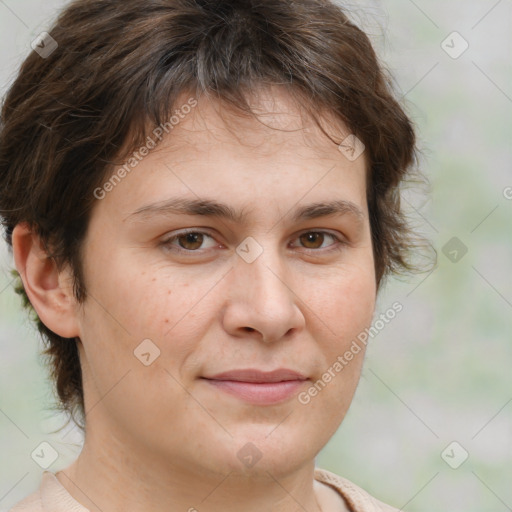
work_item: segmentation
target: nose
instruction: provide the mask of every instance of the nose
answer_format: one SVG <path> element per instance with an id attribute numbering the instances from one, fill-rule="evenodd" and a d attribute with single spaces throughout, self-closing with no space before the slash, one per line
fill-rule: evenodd
<path id="1" fill-rule="evenodd" d="M 300 307 L 300 290 L 293 290 L 293 276 L 290 268 L 286 268 L 286 263 L 276 249 L 272 251 L 267 247 L 257 259 L 250 263 L 237 256 L 235 260 L 234 268 L 230 273 L 229 289 L 224 310 L 223 322 L 225 330 L 232 336 L 244 338 L 250 337 L 259 339 L 265 343 L 275 342 L 303 329 L 305 325 L 305 319 Z"/>

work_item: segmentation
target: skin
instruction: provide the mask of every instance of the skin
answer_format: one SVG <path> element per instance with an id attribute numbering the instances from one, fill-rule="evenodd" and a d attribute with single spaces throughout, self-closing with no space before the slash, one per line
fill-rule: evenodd
<path id="1" fill-rule="evenodd" d="M 85 397 L 86 431 L 84 447 L 76 462 L 56 476 L 73 497 L 92 511 L 245 511 L 348 510 L 338 493 L 313 479 L 314 459 L 339 426 L 348 409 L 360 376 L 364 349 L 305 406 L 294 396 L 276 405 L 253 405 L 216 388 L 200 377 L 238 368 L 256 368 L 267 371 L 282 367 L 298 370 L 309 378 L 298 391 L 306 391 L 347 350 L 358 334 L 370 325 L 375 305 L 376 285 L 366 198 L 365 157 L 350 162 L 310 119 L 302 117 L 286 92 L 276 88 L 253 97 L 267 127 L 251 118 L 244 118 L 203 99 L 141 162 L 94 207 L 84 245 L 83 258 L 87 300 L 77 305 L 72 293 L 69 267 L 58 270 L 45 254 L 36 236 L 22 223 L 15 228 L 13 238 L 15 261 L 30 299 L 43 322 L 62 337 L 78 337 Z M 242 223 L 224 218 L 178 213 L 134 215 L 142 207 L 163 202 L 173 197 L 213 199 L 247 215 Z M 292 213 L 301 206 L 334 200 L 349 201 L 361 211 L 360 218 L 351 212 L 295 221 Z M 161 355 L 146 367 L 133 353 L 143 339 L 152 339 Z M 252 263 L 247 263 L 235 250 L 249 236 L 264 250 Z M 236 453 L 249 442 L 258 448 L 262 458 L 251 468 L 244 465 Z M 188 227 L 205 234 L 195 243 L 184 237 L 168 240 Z M 341 141 L 350 132 L 339 121 L 328 125 Z"/>

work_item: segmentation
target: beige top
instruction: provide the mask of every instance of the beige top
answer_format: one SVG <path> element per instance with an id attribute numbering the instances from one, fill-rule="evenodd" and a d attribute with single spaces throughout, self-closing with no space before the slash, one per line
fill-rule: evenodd
<path id="1" fill-rule="evenodd" d="M 44 471 L 40 487 L 34 492 L 14 506 L 9 512 L 90 512 L 73 498 L 52 472 Z M 348 480 L 326 470 L 315 468 L 315 479 L 332 487 L 341 495 L 351 512 L 398 512 L 398 510 L 377 500 Z"/>

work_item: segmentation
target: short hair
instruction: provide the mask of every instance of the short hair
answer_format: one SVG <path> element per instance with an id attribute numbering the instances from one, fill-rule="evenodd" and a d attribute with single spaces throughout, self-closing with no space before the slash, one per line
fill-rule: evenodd
<path id="1" fill-rule="evenodd" d="M 49 33 L 58 45 L 48 56 L 30 52 L 5 98 L 1 113 L 0 140 L 0 213 L 7 243 L 12 247 L 12 232 L 17 223 L 28 222 L 60 269 L 66 263 L 73 269 L 73 293 L 80 304 L 87 298 L 80 254 L 90 215 L 97 200 L 93 191 L 104 183 L 114 164 L 143 144 L 152 128 L 162 125 L 172 114 L 179 96 L 185 93 L 218 101 L 242 115 L 255 115 L 248 101 L 248 93 L 262 87 L 279 85 L 320 125 L 321 112 L 328 112 L 343 122 L 364 145 L 367 168 L 367 194 L 377 289 L 386 275 L 414 270 L 410 258 L 413 237 L 400 204 L 399 186 L 410 176 L 417 160 L 415 129 L 395 96 L 391 78 L 381 65 L 367 35 L 351 21 L 341 7 L 327 0 L 75 0 L 62 11 Z M 69 413 L 81 428 L 85 417 L 81 370 L 76 341 L 58 336 L 43 324 L 33 310 L 18 275 L 17 288 L 32 313 L 43 340 L 60 409 Z"/>

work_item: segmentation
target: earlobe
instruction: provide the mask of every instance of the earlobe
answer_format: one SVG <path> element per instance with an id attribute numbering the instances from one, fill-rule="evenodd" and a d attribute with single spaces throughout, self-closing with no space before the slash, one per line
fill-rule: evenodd
<path id="1" fill-rule="evenodd" d="M 27 223 L 20 223 L 14 228 L 12 236 L 12 243 L 15 266 L 21 277 L 25 291 L 33 307 L 44 324 L 55 333 L 65 338 L 79 337 L 79 331 L 77 317 L 77 303 L 73 294 L 72 275 L 68 268 L 59 270 L 53 259 L 49 257 L 43 246 L 39 237 L 30 228 Z"/>

